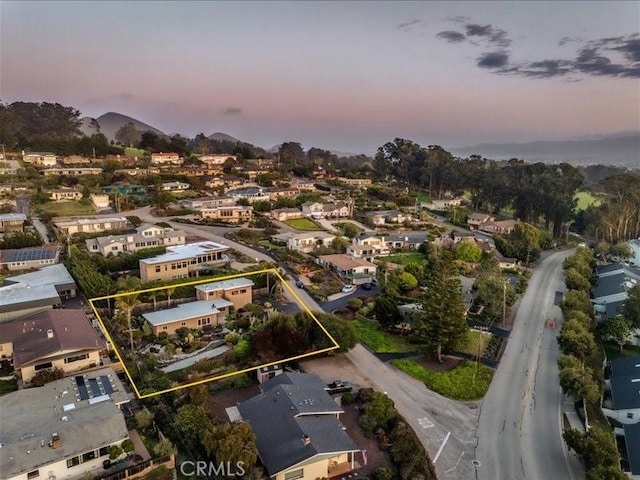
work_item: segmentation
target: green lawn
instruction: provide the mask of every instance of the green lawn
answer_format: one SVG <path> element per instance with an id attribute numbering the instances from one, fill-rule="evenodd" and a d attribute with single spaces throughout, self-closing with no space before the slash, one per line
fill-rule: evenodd
<path id="1" fill-rule="evenodd" d="M 146 155 L 147 154 L 146 150 L 133 147 L 127 147 L 123 150 L 125 150 L 125 155 L 132 156 L 142 157 Z"/>
<path id="2" fill-rule="evenodd" d="M 463 361 L 454 369 L 446 372 L 439 372 L 433 371 L 412 360 L 402 359 L 396 359 L 391 362 L 396 368 L 425 383 L 427 387 L 449 398 L 457 400 L 475 400 L 483 397 L 488 389 L 492 378 L 492 370 L 481 364 L 479 368 L 475 362 Z"/>
<path id="3" fill-rule="evenodd" d="M 458 351 L 468 353 L 472 355 L 478 355 L 478 345 L 481 338 L 482 342 L 480 348 L 480 353 L 481 357 L 491 337 L 491 333 L 483 332 L 476 330 L 470 330 L 467 337 L 467 340 L 464 345 L 461 345 L 458 349 Z"/>
<path id="4" fill-rule="evenodd" d="M 417 201 L 421 203 L 426 203 L 431 201 L 431 198 L 429 194 L 425 192 L 420 192 L 416 194 Z"/>
<path id="5" fill-rule="evenodd" d="M 576 193 L 574 197 L 577 201 L 576 210 L 581 211 L 586 210 L 590 205 L 599 206 L 601 203 L 601 199 L 595 196 L 591 193 L 586 191 L 581 191 Z"/>
<path id="6" fill-rule="evenodd" d="M 0 395 L 1 395 L 12 392 L 18 390 L 18 386 L 16 378 L 11 380 L 0 380 Z"/>
<path id="7" fill-rule="evenodd" d="M 84 199 L 82 200 L 74 201 L 70 201 L 48 202 L 40 205 L 36 208 L 42 213 L 50 213 L 56 216 L 65 216 L 88 215 L 96 214 L 96 210 L 88 200 Z"/>
<path id="8" fill-rule="evenodd" d="M 416 346 L 409 343 L 408 338 L 381 331 L 376 324 L 364 321 L 354 320 L 353 323 L 359 341 L 376 353 L 398 353 L 411 352 L 417 350 Z"/>
<path id="9" fill-rule="evenodd" d="M 320 226 L 311 220 L 306 218 L 298 219 L 287 220 L 282 222 L 298 230 L 305 231 L 314 231 L 323 230 Z"/>
<path id="10" fill-rule="evenodd" d="M 413 263 L 423 263 L 426 258 L 423 254 L 419 253 L 412 253 L 408 254 L 393 255 L 386 257 L 381 257 L 385 262 L 394 263 L 402 265 L 407 265 Z"/>
<path id="11" fill-rule="evenodd" d="M 631 357 L 636 356 L 640 356 L 640 347 L 631 345 L 626 345 L 621 352 L 617 344 L 605 343 L 603 346 L 608 360 L 619 358 Z"/>

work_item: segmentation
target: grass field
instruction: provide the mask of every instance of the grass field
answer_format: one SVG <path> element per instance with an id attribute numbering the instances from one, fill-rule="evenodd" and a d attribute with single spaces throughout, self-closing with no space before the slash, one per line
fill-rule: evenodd
<path id="1" fill-rule="evenodd" d="M 460 400 L 475 400 L 483 397 L 488 389 L 491 381 L 492 375 L 491 369 L 483 365 L 478 368 L 476 363 L 468 361 L 463 361 L 453 370 L 442 372 L 433 371 L 412 360 L 402 359 L 396 359 L 391 362 L 395 367 L 407 374 L 425 383 L 427 387 L 449 398 Z"/>
<path id="2" fill-rule="evenodd" d="M 608 360 L 619 358 L 631 357 L 636 356 L 640 356 L 640 347 L 631 345 L 625 345 L 621 352 L 617 344 L 605 343 L 603 347 Z"/>
<path id="3" fill-rule="evenodd" d="M 320 226 L 311 220 L 306 218 L 296 219 L 287 220 L 282 222 L 298 230 L 305 231 L 314 231 L 323 230 Z"/>
<path id="4" fill-rule="evenodd" d="M 577 201 L 576 210 L 581 211 L 586 210 L 589 206 L 593 205 L 594 206 L 598 206 L 602 203 L 601 199 L 586 191 L 581 191 L 576 193 L 574 197 Z"/>
<path id="5" fill-rule="evenodd" d="M 141 157 L 147 154 L 146 150 L 133 147 L 127 147 L 123 150 L 125 150 L 125 155 Z"/>
<path id="6" fill-rule="evenodd" d="M 375 324 L 368 322 L 358 320 L 354 320 L 353 323 L 359 341 L 376 353 L 398 353 L 409 352 L 417 350 L 416 345 L 411 345 L 406 337 L 391 334 L 380 330 Z"/>
<path id="7" fill-rule="evenodd" d="M 467 353 L 473 355 L 477 355 L 478 351 L 478 345 L 481 338 L 482 340 L 480 348 L 480 356 L 483 353 L 491 337 L 490 333 L 481 332 L 477 330 L 470 330 L 467 337 L 467 340 L 464 345 L 461 345 L 458 349 L 458 351 Z"/>
<path id="8" fill-rule="evenodd" d="M 89 201 L 82 199 L 84 200 L 72 201 L 49 202 L 38 206 L 38 210 L 42 213 L 50 213 L 56 216 L 92 215 L 96 213 L 96 211 Z"/>
<path id="9" fill-rule="evenodd" d="M 409 253 L 411 254 L 398 255 L 394 255 L 386 257 L 380 257 L 385 261 L 390 263 L 394 263 L 402 265 L 407 265 L 413 263 L 423 263 L 425 260 L 425 256 L 420 253 Z"/>
<path id="10" fill-rule="evenodd" d="M 416 194 L 417 201 L 423 203 L 423 202 L 426 203 L 431 201 L 431 197 L 428 193 L 424 192 L 420 192 Z"/>

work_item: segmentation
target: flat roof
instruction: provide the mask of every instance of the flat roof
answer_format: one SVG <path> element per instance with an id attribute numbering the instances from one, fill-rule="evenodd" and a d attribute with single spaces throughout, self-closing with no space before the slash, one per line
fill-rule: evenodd
<path id="1" fill-rule="evenodd" d="M 26 215 L 22 213 L 6 213 L 4 214 L 0 214 L 0 221 L 14 221 L 19 220 L 26 221 Z"/>
<path id="2" fill-rule="evenodd" d="M 99 217 L 95 218 L 83 218 L 66 221 L 54 222 L 55 226 L 62 227 L 76 225 L 88 225 L 98 223 L 106 223 L 123 222 L 127 222 L 127 219 L 124 217 Z"/>
<path id="3" fill-rule="evenodd" d="M 150 265 L 164 263 L 174 261 L 191 259 L 199 255 L 215 252 L 228 250 L 229 247 L 212 241 L 205 241 L 184 245 L 180 245 L 167 247 L 167 252 L 164 254 L 149 258 L 140 260 L 141 263 Z"/>
<path id="4" fill-rule="evenodd" d="M 254 282 L 244 277 L 237 278 L 231 279 L 214 282 L 198 285 L 195 288 L 200 291 L 205 292 L 209 292 L 223 290 L 227 290 L 235 288 L 246 287 L 252 287 L 254 284 Z"/>
<path id="5" fill-rule="evenodd" d="M 129 436 L 123 414 L 117 404 L 128 401 L 128 397 L 114 370 L 106 367 L 83 376 L 88 379 L 106 377 L 113 391 L 102 401 L 90 404 L 89 399 L 82 401 L 75 377 L 69 377 L 52 382 L 42 387 L 19 390 L 0 397 L 0 441 L 2 448 L 0 458 L 0 469 L 3 479 L 10 478 L 38 469 L 46 476 L 46 466 L 121 441 Z M 54 433 L 58 435 L 61 446 L 54 448 L 48 446 Z"/>
<path id="6" fill-rule="evenodd" d="M 60 285 L 75 284 L 75 281 L 63 264 L 57 264 L 43 267 L 34 272 L 24 274 L 6 278 L 5 280 L 9 282 L 26 284 L 32 287 L 40 285 Z"/>
<path id="7" fill-rule="evenodd" d="M 14 249 L 0 250 L 0 263 L 4 263 L 28 261 L 46 260 L 55 259 L 59 254 L 61 247 L 56 245 L 57 246 Z"/>
<path id="8" fill-rule="evenodd" d="M 0 288 L 0 312 L 16 311 L 21 309 L 34 308 L 41 306 L 52 306 L 60 303 L 60 298 L 55 286 L 50 284 L 31 286 L 28 287 L 23 284 L 7 285 Z"/>
<path id="9" fill-rule="evenodd" d="M 331 264 L 342 270 L 346 270 L 358 267 L 371 267 L 376 268 L 376 265 L 365 260 L 353 257 L 349 255 L 345 254 L 333 254 L 329 255 L 322 255 L 318 257 L 324 262 Z"/>
<path id="10" fill-rule="evenodd" d="M 181 304 L 176 307 L 153 312 L 146 313 L 142 315 L 148 322 L 154 326 L 158 326 L 168 324 L 209 314 L 216 314 L 220 312 L 219 308 L 230 307 L 234 305 L 226 299 L 214 299 L 210 300 L 192 302 Z"/>

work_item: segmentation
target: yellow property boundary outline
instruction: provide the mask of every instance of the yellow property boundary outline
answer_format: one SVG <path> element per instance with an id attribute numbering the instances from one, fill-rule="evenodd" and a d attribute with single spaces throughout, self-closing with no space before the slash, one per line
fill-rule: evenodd
<path id="1" fill-rule="evenodd" d="M 275 268 L 261 270 L 224 276 L 211 279 L 190 281 L 178 284 L 157 287 L 129 292 L 125 292 L 107 296 L 97 297 L 88 300 L 91 308 L 113 348 L 135 392 L 137 398 L 142 399 L 203 384 L 241 374 L 254 371 L 266 367 L 328 352 L 340 348 L 339 344 L 321 323 L 309 308 Z M 208 378 L 201 379 L 190 383 L 142 395 L 134 381 L 120 352 L 119 346 L 115 343 L 102 319 L 94 302 L 108 300 L 126 296 L 145 293 L 179 287 L 203 284 L 235 278 L 257 275 L 263 273 L 273 273 L 282 284 L 292 295 L 297 302 L 303 309 L 316 323 L 332 342 L 333 346 L 299 355 L 224 374 Z"/>

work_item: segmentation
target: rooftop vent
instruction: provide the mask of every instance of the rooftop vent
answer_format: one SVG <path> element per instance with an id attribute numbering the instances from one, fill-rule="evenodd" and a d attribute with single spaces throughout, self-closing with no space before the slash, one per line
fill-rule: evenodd
<path id="1" fill-rule="evenodd" d="M 52 329 L 48 329 L 47 332 L 47 337 L 48 339 L 52 339 L 54 337 L 54 333 Z"/>
<path id="2" fill-rule="evenodd" d="M 311 444 L 311 437 L 305 434 L 302 438 L 303 444 L 306 446 Z"/>
<path id="3" fill-rule="evenodd" d="M 52 433 L 52 438 L 50 444 L 51 447 L 55 449 L 55 448 L 59 448 L 63 445 L 61 440 L 57 432 L 53 432 L 55 433 Z"/>

